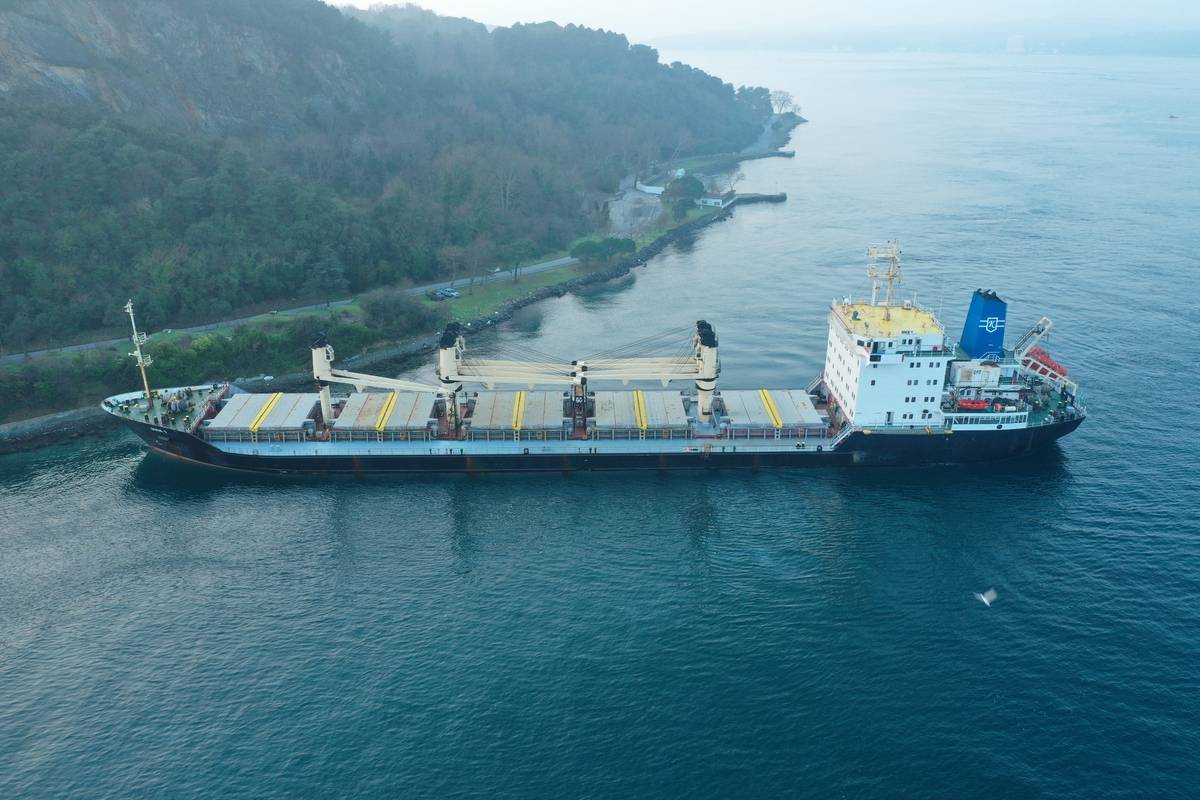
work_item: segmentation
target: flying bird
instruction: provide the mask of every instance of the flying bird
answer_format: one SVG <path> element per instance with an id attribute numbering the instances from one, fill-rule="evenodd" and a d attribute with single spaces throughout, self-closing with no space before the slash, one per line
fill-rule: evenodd
<path id="1" fill-rule="evenodd" d="M 998 596 L 994 588 L 990 588 L 982 593 L 975 593 L 974 597 L 984 604 L 989 607 L 994 603 Z"/>

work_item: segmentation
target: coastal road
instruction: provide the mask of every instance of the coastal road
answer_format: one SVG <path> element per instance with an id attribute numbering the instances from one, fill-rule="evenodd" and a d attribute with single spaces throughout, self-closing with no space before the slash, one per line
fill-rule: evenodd
<path id="1" fill-rule="evenodd" d="M 763 127 L 758 138 L 753 143 L 742 149 L 741 154 L 750 154 L 762 152 L 768 150 L 772 136 L 774 123 L 779 119 L 779 115 L 771 115 Z"/>
<path id="2" fill-rule="evenodd" d="M 49 354 L 81 352 L 118 345 L 130 341 L 127 337 L 17 353 L 0 356 L 0 364 L 17 363 Z M 261 314 L 176 329 L 175 332 L 199 333 L 261 319 L 265 315 Z M 533 264 L 521 268 L 521 275 L 534 274 L 569 266 L 578 262 L 570 255 Z M 277 313 L 286 314 L 343 306 L 353 302 L 354 297 L 327 302 L 281 309 Z M 454 281 L 446 281 L 404 289 L 406 294 L 417 296 L 428 292 L 463 284 L 468 279 L 461 279 Z M 497 274 L 493 279 L 511 275 L 511 270 Z"/>

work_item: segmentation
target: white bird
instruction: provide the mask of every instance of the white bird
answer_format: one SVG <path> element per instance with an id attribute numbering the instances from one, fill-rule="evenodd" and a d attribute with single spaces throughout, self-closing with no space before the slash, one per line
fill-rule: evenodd
<path id="1" fill-rule="evenodd" d="M 995 602 L 998 596 L 994 588 L 990 588 L 982 593 L 975 593 L 974 597 L 984 604 L 989 607 Z"/>

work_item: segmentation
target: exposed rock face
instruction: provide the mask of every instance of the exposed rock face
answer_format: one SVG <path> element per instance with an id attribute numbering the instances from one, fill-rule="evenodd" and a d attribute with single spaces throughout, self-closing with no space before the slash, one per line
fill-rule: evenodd
<path id="1" fill-rule="evenodd" d="M 241 20 L 227 8 L 211 13 L 199 0 L 0 0 L 0 98 L 47 104 L 81 106 L 128 116 L 142 122 L 214 133 L 269 131 L 287 133 L 315 115 L 339 114 L 362 109 L 373 79 L 348 63 L 343 51 L 356 37 L 328 38 L 328 48 L 310 43 L 297 53 L 296 37 L 282 36 L 278 27 L 254 23 L 268 18 L 266 10 L 252 11 L 260 0 L 245 0 L 247 11 Z M 321 25 L 321 15 L 328 15 L 331 29 L 353 24 L 334 9 L 301 0 L 292 5 L 304 26 Z"/>

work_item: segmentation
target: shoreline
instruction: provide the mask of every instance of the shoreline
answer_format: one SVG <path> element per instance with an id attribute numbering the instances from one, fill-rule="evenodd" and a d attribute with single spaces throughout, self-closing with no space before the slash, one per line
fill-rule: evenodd
<path id="1" fill-rule="evenodd" d="M 490 315 L 463 322 L 465 326 L 476 332 L 484 331 L 510 319 L 517 310 L 553 297 L 561 297 L 588 286 L 621 278 L 660 253 L 679 237 L 728 219 L 737 205 L 786 202 L 787 194 L 781 193 L 740 195 L 726 207 L 709 216 L 693 220 L 666 231 L 630 257 L 605 270 L 600 270 L 545 287 L 505 303 Z M 99 408 L 98 399 L 94 407 L 86 407 L 0 424 L 0 455 L 29 451 L 70 441 L 81 437 L 102 435 L 118 425 L 119 421 Z M 393 363 L 399 365 L 433 351 L 438 340 L 436 335 L 406 341 L 368 353 L 354 360 L 357 368 Z M 301 372 L 275 376 L 269 382 L 260 377 L 235 379 L 230 382 L 249 391 L 261 391 L 268 388 L 283 389 L 301 387 L 313 381 L 310 374 Z"/>

